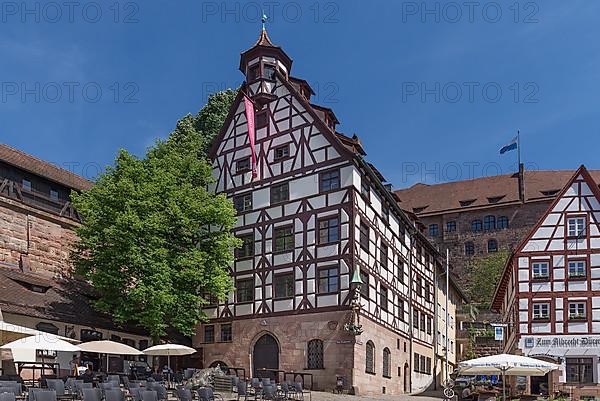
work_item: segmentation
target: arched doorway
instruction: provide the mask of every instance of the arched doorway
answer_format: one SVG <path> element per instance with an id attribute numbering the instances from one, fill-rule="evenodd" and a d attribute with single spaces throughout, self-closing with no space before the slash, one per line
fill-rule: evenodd
<path id="1" fill-rule="evenodd" d="M 279 369 L 279 347 L 276 339 L 271 334 L 265 334 L 258 339 L 254 346 L 253 353 L 253 377 L 268 377 L 274 379 L 276 378 L 276 373 L 263 370 L 264 369 Z"/>

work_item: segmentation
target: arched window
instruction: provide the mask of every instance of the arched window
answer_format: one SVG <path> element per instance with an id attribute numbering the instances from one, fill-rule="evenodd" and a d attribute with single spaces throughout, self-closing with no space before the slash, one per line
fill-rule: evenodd
<path id="1" fill-rule="evenodd" d="M 496 226 L 496 221 L 495 216 L 491 215 L 487 215 L 484 219 L 484 230 L 486 231 L 490 231 L 495 230 Z"/>
<path id="2" fill-rule="evenodd" d="M 468 256 L 473 256 L 474 254 L 474 243 L 470 241 L 465 243 L 465 255 Z"/>
<path id="3" fill-rule="evenodd" d="M 488 242 L 487 246 L 488 248 L 488 253 L 497 252 L 498 250 L 498 244 L 496 240 L 494 239 L 489 239 Z"/>
<path id="4" fill-rule="evenodd" d="M 323 341 L 318 339 L 313 339 L 308 342 L 308 347 L 307 357 L 308 355 L 307 364 L 307 369 L 323 369 L 324 367 L 323 358 L 324 360 L 323 353 Z"/>
<path id="5" fill-rule="evenodd" d="M 391 378 L 391 353 L 389 349 L 385 348 L 383 351 L 383 376 L 387 378 Z"/>
<path id="6" fill-rule="evenodd" d="M 480 220 L 476 220 L 472 221 L 472 231 L 475 232 L 480 232 L 482 229 L 482 221 Z"/>
<path id="7" fill-rule="evenodd" d="M 374 362 L 374 357 L 375 349 L 374 344 L 370 341 L 368 341 L 366 345 L 366 373 L 376 374 L 375 373 Z"/>
<path id="8" fill-rule="evenodd" d="M 509 227 L 509 222 L 508 217 L 504 216 L 502 216 L 498 218 L 496 227 L 498 228 L 496 229 L 508 229 Z"/>

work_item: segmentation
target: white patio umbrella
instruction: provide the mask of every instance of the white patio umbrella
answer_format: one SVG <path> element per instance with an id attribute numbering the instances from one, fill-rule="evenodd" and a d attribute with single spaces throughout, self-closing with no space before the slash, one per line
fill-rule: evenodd
<path id="1" fill-rule="evenodd" d="M 491 375 L 500 373 L 503 377 L 503 393 L 504 399 L 506 398 L 505 389 L 505 375 L 522 376 L 542 376 L 551 371 L 558 369 L 559 365 L 532 358 L 523 356 L 506 354 L 500 354 L 491 356 L 483 357 L 460 362 L 458 365 L 458 374 L 477 375 Z"/>
<path id="2" fill-rule="evenodd" d="M 88 352 L 92 352 L 97 353 L 106 354 L 106 370 L 108 374 L 109 359 L 109 355 L 142 355 L 142 352 L 137 349 L 122 343 L 120 343 L 108 340 L 100 340 L 98 341 L 92 341 L 83 343 L 79 345 L 80 351 Z"/>
<path id="3" fill-rule="evenodd" d="M 0 347 L 1 349 L 20 350 L 41 350 L 46 351 L 69 352 L 79 352 L 80 348 L 79 347 L 61 339 L 57 336 L 49 333 L 41 333 L 36 335 L 25 337 L 11 342 Z"/>
<path id="4" fill-rule="evenodd" d="M 160 344 L 148 348 L 142 351 L 144 354 L 152 356 L 168 356 L 169 380 L 170 382 L 170 356 L 178 356 L 189 355 L 195 353 L 196 349 L 184 345 L 176 344 Z"/>

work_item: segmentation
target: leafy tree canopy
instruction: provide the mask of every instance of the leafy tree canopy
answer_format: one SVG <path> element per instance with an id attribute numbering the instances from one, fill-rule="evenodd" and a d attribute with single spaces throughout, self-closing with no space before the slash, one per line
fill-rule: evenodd
<path id="1" fill-rule="evenodd" d="M 111 314 L 116 322 L 134 322 L 147 329 L 156 340 L 170 326 L 185 335 L 192 335 L 196 324 L 205 317 L 200 309 L 209 295 L 224 299 L 233 288 L 227 267 L 233 262 L 232 249 L 239 244 L 230 232 L 237 218 L 234 208 L 224 195 L 215 195 L 207 189 L 212 182 L 211 165 L 206 156 L 206 152 L 223 122 L 235 93 L 231 90 L 212 96 L 196 118 L 189 115 L 181 119 L 167 140 L 159 141 L 148 150 L 144 158 L 138 158 L 124 150 L 120 151 L 112 167 L 99 177 L 94 187 L 80 194 L 72 194 L 72 201 L 85 222 L 76 230 L 79 237 L 71 256 L 77 272 L 87 278 L 100 295 L 93 305 L 99 310 Z"/>

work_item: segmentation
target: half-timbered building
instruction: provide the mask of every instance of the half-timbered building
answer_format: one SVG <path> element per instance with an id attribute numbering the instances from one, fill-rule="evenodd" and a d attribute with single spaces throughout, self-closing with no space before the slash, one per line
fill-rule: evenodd
<path id="1" fill-rule="evenodd" d="M 493 308 L 500 312 L 507 327 L 505 338 L 505 351 L 550 360 L 561 365 L 560 370 L 539 378 L 532 377 L 527 385 L 531 393 L 546 393 L 561 390 L 573 395 L 573 399 L 598 395 L 600 360 L 600 189 L 585 167 L 581 166 L 529 234 L 515 250 L 508 262 L 493 301 Z"/>
<path id="2" fill-rule="evenodd" d="M 317 389 L 333 389 L 340 381 L 346 390 L 367 394 L 416 392 L 432 384 L 434 352 L 434 279 L 441 262 L 439 254 L 397 205 L 397 199 L 377 169 L 365 160 L 366 152 L 357 136 L 349 137 L 336 131 L 337 118 L 332 110 L 312 103 L 313 91 L 307 81 L 291 76 L 292 60 L 280 47 L 273 45 L 264 29 L 254 46 L 241 54 L 240 71 L 246 76 L 212 151 L 215 191 L 231 198 L 238 212 L 235 235 L 243 241 L 231 270 L 236 290 L 224 301 L 215 301 L 205 309 L 211 321 L 200 326 L 194 341 L 203 351 L 205 364 L 244 368 L 247 376 L 273 375 L 283 379 L 284 372 L 306 372 L 305 384 Z M 246 116 L 245 95 L 254 103 L 255 146 L 251 147 Z M 359 291 L 354 291 L 358 281 L 362 282 Z M 256 156 L 256 165 L 253 169 L 253 149 Z"/>

